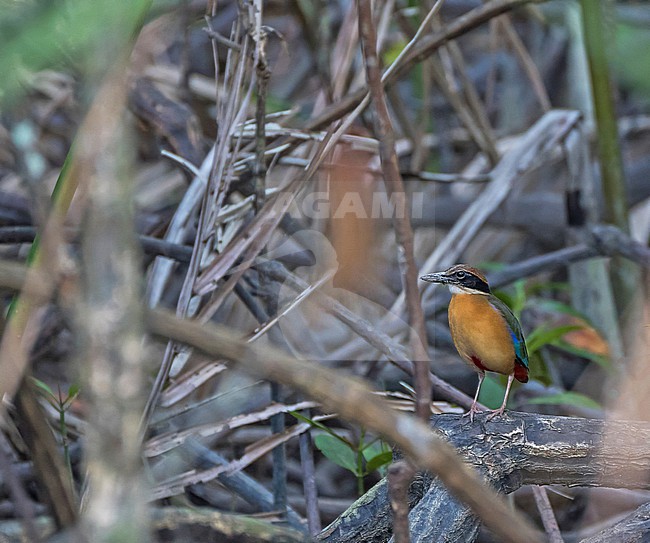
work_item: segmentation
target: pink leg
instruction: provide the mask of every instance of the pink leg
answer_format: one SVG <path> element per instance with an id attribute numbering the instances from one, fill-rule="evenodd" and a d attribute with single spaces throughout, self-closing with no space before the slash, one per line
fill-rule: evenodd
<path id="1" fill-rule="evenodd" d="M 492 411 L 492 412 L 487 418 L 487 420 L 491 420 L 493 418 L 498 415 L 502 415 L 505 409 L 507 402 L 511 386 L 514 379 L 514 374 L 510 374 L 508 378 L 507 386 L 504 397 L 503 402 L 500 408 L 496 410 Z"/>
<path id="2" fill-rule="evenodd" d="M 468 412 L 462 416 L 469 416 L 472 423 L 474 414 L 479 412 L 476 406 L 479 395 L 480 389 L 485 376 L 484 372 L 480 372 L 478 375 L 479 380 L 478 385 L 473 402 Z"/>

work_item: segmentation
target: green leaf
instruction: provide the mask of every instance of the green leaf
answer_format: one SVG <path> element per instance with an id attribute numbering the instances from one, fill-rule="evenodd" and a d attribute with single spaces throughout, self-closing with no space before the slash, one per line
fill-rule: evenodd
<path id="1" fill-rule="evenodd" d="M 36 378 L 32 377 L 32 380 L 38 389 L 47 396 L 49 396 L 54 399 L 56 399 L 56 396 L 50 386 L 48 385 L 44 382 Z M 51 398 L 47 398 L 48 400 Z"/>
<path id="2" fill-rule="evenodd" d="M 351 443 L 346 439 L 344 437 L 340 436 L 323 424 L 318 421 L 313 420 L 295 411 L 289 411 L 288 413 L 293 416 L 300 421 L 305 422 L 316 428 L 317 428 L 336 438 L 342 442 L 342 443 L 351 448 L 353 447 Z"/>
<path id="3" fill-rule="evenodd" d="M 354 450 L 335 436 L 328 434 L 320 434 L 314 437 L 314 445 L 324 454 L 324 456 L 336 464 L 350 471 L 356 475 L 358 470 L 356 454 Z"/>
<path id="4" fill-rule="evenodd" d="M 535 352 L 545 345 L 552 343 L 571 331 L 582 329 L 585 327 L 578 325 L 568 325 L 551 328 L 541 326 L 533 330 L 526 339 L 529 354 Z"/>
<path id="5" fill-rule="evenodd" d="M 383 57 L 384 65 L 389 65 L 393 63 L 398 57 L 404 48 L 406 44 L 403 40 L 397 40 L 384 52 Z"/>
<path id="6" fill-rule="evenodd" d="M 301 422 L 305 422 L 313 426 L 324 430 L 328 430 L 326 426 L 303 415 L 296 411 L 288 411 L 289 414 Z"/>
<path id="7" fill-rule="evenodd" d="M 589 322 L 586 316 L 569 305 L 557 300 L 547 299 L 535 299 L 535 306 L 546 311 L 568 315 L 584 320 L 585 322 Z"/>
<path id="8" fill-rule="evenodd" d="M 644 62 L 640 61 L 647 52 L 650 45 L 650 33 L 646 25 L 628 24 L 621 23 L 616 26 L 615 43 L 610 45 L 614 45 L 616 54 L 613 59 L 612 65 L 625 88 L 631 89 L 634 93 L 646 98 L 650 96 L 650 67 Z"/>
<path id="9" fill-rule="evenodd" d="M 490 261 L 480 261 L 477 266 L 478 268 L 487 272 L 499 271 L 505 269 L 507 265 L 502 262 Z"/>
<path id="10" fill-rule="evenodd" d="M 525 306 L 527 297 L 526 293 L 525 282 L 524 280 L 517 280 L 512 286 L 512 288 L 507 291 L 501 290 L 497 290 L 493 293 L 507 305 L 508 305 L 515 315 L 519 318 Z"/>
<path id="11" fill-rule="evenodd" d="M 99 63 L 108 62 L 109 56 L 105 59 L 98 57 L 101 51 L 115 55 L 120 45 L 124 43 L 139 26 L 142 18 L 149 8 L 150 0 L 120 0 L 113 2 L 90 2 L 86 0 L 67 0 L 63 1 L 38 2 L 38 9 L 26 2 L 14 3 L 14 9 L 0 9 L 0 73 L 13 75 L 0 79 L 0 102 L 18 97 L 24 90 L 24 77 L 18 76 L 26 71 L 37 71 L 48 68 L 57 69 L 63 62 L 73 63 L 77 69 L 84 65 L 93 67 Z"/>
<path id="12" fill-rule="evenodd" d="M 74 383 L 70 385 L 70 386 L 67 393 L 68 397 L 74 399 L 79 394 L 80 390 L 80 386 L 78 383 Z"/>
<path id="13" fill-rule="evenodd" d="M 515 293 L 513 303 L 511 307 L 514 314 L 518 317 L 520 317 L 526 303 L 527 296 L 526 289 L 526 284 L 523 279 L 515 282 L 513 286 Z"/>
<path id="14" fill-rule="evenodd" d="M 561 339 L 560 339 L 552 343 L 553 346 L 571 354 L 588 359 L 588 360 L 592 361 L 608 371 L 613 369 L 611 361 L 608 357 L 588 350 L 577 347 Z"/>
<path id="15" fill-rule="evenodd" d="M 585 395 L 577 392 L 566 391 L 564 392 L 547 396 L 538 397 L 530 400 L 528 403 L 533 404 L 561 405 L 569 405 L 592 409 L 601 409 L 602 407 L 599 403 Z"/>
<path id="16" fill-rule="evenodd" d="M 570 286 L 568 282 L 543 281 L 531 284 L 528 287 L 528 292 L 529 296 L 536 295 L 541 292 L 551 291 L 562 292 L 566 292 L 570 291 Z"/>
<path id="17" fill-rule="evenodd" d="M 367 473 L 371 473 L 391 463 L 392 461 L 392 451 L 384 451 L 367 460 L 366 469 Z"/>
<path id="18" fill-rule="evenodd" d="M 492 293 L 512 309 L 515 303 L 515 296 L 510 293 L 506 291 L 500 290 L 496 290 Z"/>
<path id="19" fill-rule="evenodd" d="M 547 362 L 542 355 L 542 351 L 536 351 L 535 353 L 529 354 L 530 367 L 529 376 L 530 379 L 539 381 L 547 386 L 552 384 L 553 380 L 549 370 Z"/>
<path id="20" fill-rule="evenodd" d="M 80 387 L 77 383 L 73 383 L 69 388 L 65 400 L 62 404 L 62 409 L 67 410 L 74 401 L 80 392 Z"/>
<path id="21" fill-rule="evenodd" d="M 387 451 L 390 451 L 390 447 L 386 443 L 382 441 L 378 438 L 375 438 L 374 440 L 366 444 L 362 449 L 362 453 L 365 460 L 368 461 L 375 456 Z"/>

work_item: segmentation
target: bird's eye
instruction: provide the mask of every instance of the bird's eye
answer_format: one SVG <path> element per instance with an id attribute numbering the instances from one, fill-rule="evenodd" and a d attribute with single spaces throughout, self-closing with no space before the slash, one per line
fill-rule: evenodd
<path id="1" fill-rule="evenodd" d="M 465 278 L 466 277 L 466 273 L 463 271 L 459 271 L 455 274 L 457 278 L 457 279 L 461 279 L 461 280 Z"/>

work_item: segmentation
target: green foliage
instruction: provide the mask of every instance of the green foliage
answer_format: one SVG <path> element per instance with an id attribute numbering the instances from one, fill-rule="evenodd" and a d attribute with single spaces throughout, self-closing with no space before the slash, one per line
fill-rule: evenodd
<path id="1" fill-rule="evenodd" d="M 314 445 L 330 460 L 336 464 L 348 470 L 357 475 L 357 455 L 354 448 L 330 434 L 321 434 L 314 437 Z"/>
<path id="2" fill-rule="evenodd" d="M 594 409 L 601 409 L 602 407 L 599 403 L 585 395 L 577 392 L 567 391 L 556 394 L 539 397 L 529 400 L 529 403 L 534 404 L 561 405 L 569 405 L 579 407 Z"/>
<path id="3" fill-rule="evenodd" d="M 509 291 L 498 290 L 493 293 L 508 305 L 518 319 L 521 319 L 521 314 L 526 304 L 528 297 L 526 289 L 526 285 L 524 280 L 519 280 L 514 283 Z"/>
<path id="4" fill-rule="evenodd" d="M 560 338 L 553 342 L 553 346 L 570 354 L 587 359 L 597 364 L 607 371 L 614 370 L 610 359 L 606 356 L 594 353 L 588 350 L 577 347 Z"/>
<path id="5" fill-rule="evenodd" d="M 0 80 L 0 102 L 15 99 L 22 90 L 22 86 L 29 77 L 28 72 L 60 67 L 63 63 L 75 69 L 80 64 L 88 69 L 95 69 L 96 65 L 112 61 L 117 53 L 115 47 L 121 47 L 139 26 L 150 4 L 150 0 L 118 0 L 114 2 L 96 2 L 92 0 L 52 0 L 48 2 L 4 2 L 0 11 L 0 73 L 8 75 Z"/>
<path id="6" fill-rule="evenodd" d="M 613 67 L 622 83 L 636 93 L 643 96 L 646 100 L 650 99 L 650 64 L 644 60 L 650 47 L 650 31 L 646 25 L 620 24 L 616 27 L 615 44 L 615 60 Z"/>
<path id="7" fill-rule="evenodd" d="M 391 450 L 384 450 L 387 445 L 383 442 L 379 442 L 378 446 L 369 447 L 363 451 L 366 462 L 366 470 L 368 474 L 378 470 L 383 476 L 385 473 L 385 467 L 391 463 L 392 461 L 393 454 Z"/>
<path id="8" fill-rule="evenodd" d="M 504 397 L 505 391 L 505 387 L 499 378 L 490 374 L 487 374 L 481 387 L 479 398 L 480 403 L 491 409 L 495 409 L 500 407 Z"/>
<path id="9" fill-rule="evenodd" d="M 56 395 L 49 385 L 38 379 L 32 378 L 34 383 L 48 403 L 58 412 L 67 411 L 72 403 L 76 398 L 80 391 L 79 385 L 75 383 L 71 384 L 64 398 L 59 389 Z"/>
<path id="10" fill-rule="evenodd" d="M 605 369 L 611 369 L 610 360 L 604 356 L 573 345 L 564 339 L 567 333 L 584 329 L 584 325 L 574 324 L 553 326 L 546 324 L 542 324 L 525 334 L 530 361 L 530 377 L 547 385 L 551 383 L 551 379 L 543 352 L 544 347 L 551 346 L 566 353 L 585 358 L 598 364 Z M 582 314 L 563 302 L 539 296 L 550 291 L 560 292 L 569 290 L 568 282 L 541 282 L 528 284 L 525 280 L 518 280 L 506 291 L 495 291 L 495 295 L 508 304 L 518 319 L 526 308 L 531 307 L 544 311 L 576 318 L 588 322 L 587 318 Z M 488 375 L 483 384 L 479 398 L 482 403 L 491 408 L 500 407 L 505 391 L 505 377 L 497 378 Z M 567 392 L 530 401 L 530 403 L 541 404 L 561 404 L 595 408 L 600 408 L 597 402 L 579 393 Z M 486 265 L 487 269 L 496 269 L 498 265 Z"/>
<path id="11" fill-rule="evenodd" d="M 543 283 L 528 287 L 523 279 L 514 283 L 510 291 L 496 291 L 495 295 L 508 305 L 519 320 L 523 311 L 529 306 L 533 306 L 551 311 L 585 319 L 581 314 L 563 303 L 543 299 L 530 295 L 544 289 L 564 289 L 566 284 L 552 283 Z M 544 323 L 525 334 L 528 353 L 530 358 L 544 364 L 542 357 L 537 355 L 543 347 L 550 345 L 557 346 L 569 344 L 560 342 L 562 337 L 569 332 L 582 329 L 580 325 L 549 326 Z"/>
<path id="12" fill-rule="evenodd" d="M 540 325 L 529 334 L 526 340 L 529 356 L 535 353 L 545 346 L 554 344 L 567 333 L 576 330 L 580 330 L 584 326 L 574 325 L 559 326 L 553 327 L 548 327 L 545 325 Z"/>
<path id="13" fill-rule="evenodd" d="M 64 452 L 64 459 L 69 471 L 70 477 L 72 481 L 72 471 L 69 450 L 68 432 L 66 421 L 66 413 L 80 392 L 80 388 L 78 384 L 74 383 L 70 385 L 66 394 L 64 396 L 59 388 L 56 394 L 50 386 L 38 379 L 32 377 L 33 382 L 43 398 L 55 409 L 59 416 L 59 432 L 61 436 Z"/>
<path id="14" fill-rule="evenodd" d="M 359 495 L 363 494 L 364 490 L 363 478 L 376 470 L 385 475 L 385 467 L 392 462 L 392 452 L 387 444 L 378 439 L 373 439 L 365 443 L 365 432 L 362 431 L 359 443 L 354 443 L 319 422 L 293 411 L 289 413 L 300 421 L 306 422 L 325 433 L 314 436 L 314 445 L 329 460 L 349 471 L 356 477 Z"/>
<path id="15" fill-rule="evenodd" d="M 407 43 L 403 40 L 396 40 L 387 48 L 383 54 L 383 66 L 389 66 L 394 62 L 405 47 Z"/>

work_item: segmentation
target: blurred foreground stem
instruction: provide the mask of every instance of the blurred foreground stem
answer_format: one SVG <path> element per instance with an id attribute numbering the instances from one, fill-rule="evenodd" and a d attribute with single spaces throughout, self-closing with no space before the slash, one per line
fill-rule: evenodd
<path id="1" fill-rule="evenodd" d="M 599 161 L 604 202 L 604 217 L 606 221 L 617 226 L 624 232 L 629 233 L 628 214 L 625 183 L 609 65 L 608 48 L 614 39 L 607 39 L 607 34 L 612 32 L 605 25 L 605 2 L 601 0 L 581 0 L 585 47 L 590 74 L 597 134 Z M 636 265 L 620 257 L 615 257 L 611 259 L 610 275 L 618 312 L 627 322 L 632 323 L 630 311 L 639 287 L 639 271 Z"/>

